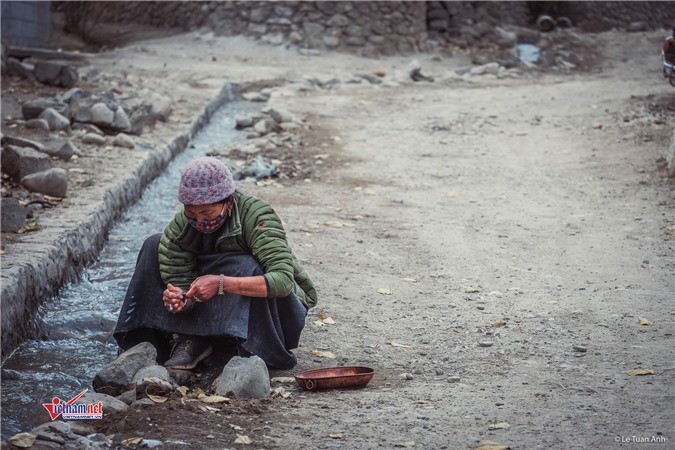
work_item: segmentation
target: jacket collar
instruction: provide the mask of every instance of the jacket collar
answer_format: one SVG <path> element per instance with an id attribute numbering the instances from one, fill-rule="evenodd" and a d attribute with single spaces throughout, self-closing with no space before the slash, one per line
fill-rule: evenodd
<path id="1" fill-rule="evenodd" d="M 242 233 L 242 229 L 240 212 L 238 204 L 238 201 L 240 197 L 240 193 L 236 193 L 231 212 L 229 214 L 225 222 L 222 227 L 220 238 L 231 237 L 243 234 Z"/>

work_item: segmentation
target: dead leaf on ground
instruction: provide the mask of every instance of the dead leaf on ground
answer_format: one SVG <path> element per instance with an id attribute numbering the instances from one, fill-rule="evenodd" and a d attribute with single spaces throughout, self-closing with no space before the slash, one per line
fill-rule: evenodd
<path id="1" fill-rule="evenodd" d="M 512 448 L 506 445 L 491 441 L 485 440 L 480 440 L 471 450 L 509 450 Z"/>
<path id="2" fill-rule="evenodd" d="M 342 434 L 336 433 L 329 434 L 329 436 L 332 440 L 333 439 L 339 440 L 343 438 Z"/>
<path id="3" fill-rule="evenodd" d="M 129 438 L 122 441 L 121 444 L 125 446 L 137 445 L 140 444 L 143 439 L 143 437 L 132 437 L 134 438 Z"/>
<path id="4" fill-rule="evenodd" d="M 205 395 L 198 398 L 201 402 L 208 403 L 219 403 L 228 402 L 231 400 L 227 397 L 216 395 Z"/>
<path id="5" fill-rule="evenodd" d="M 418 281 L 414 278 L 411 278 L 407 277 L 405 278 L 401 278 L 402 281 L 411 282 L 411 283 L 415 283 Z"/>
<path id="6" fill-rule="evenodd" d="M 394 347 L 407 348 L 412 348 L 412 346 L 404 344 L 401 344 L 396 342 L 392 340 L 390 343 L 390 345 Z"/>
<path id="7" fill-rule="evenodd" d="M 318 314 L 318 320 L 323 321 L 325 317 L 324 313 L 324 309 L 322 308 L 321 308 Z"/>
<path id="8" fill-rule="evenodd" d="M 501 422 L 497 423 L 489 424 L 488 429 L 489 430 L 493 430 L 506 429 L 510 428 L 510 425 L 506 422 Z"/>
<path id="9" fill-rule="evenodd" d="M 296 380 L 295 379 L 294 377 L 274 377 L 269 380 L 273 383 L 292 384 L 294 384 Z"/>
<path id="10" fill-rule="evenodd" d="M 166 397 L 156 395 L 148 394 L 147 394 L 149 399 L 156 403 L 163 403 L 167 401 L 169 399 Z"/>
<path id="11" fill-rule="evenodd" d="M 236 444 L 243 444 L 247 445 L 252 443 L 253 442 L 248 436 L 244 435 L 237 435 L 237 437 L 234 442 Z"/>
<path id="12" fill-rule="evenodd" d="M 475 288 L 471 286 L 466 285 L 462 285 L 461 287 L 460 285 L 460 291 L 464 293 L 478 293 L 481 291 L 477 288 Z"/>
<path id="13" fill-rule="evenodd" d="M 640 369 L 637 369 L 631 370 L 627 372 L 630 376 L 640 376 L 651 375 L 655 375 L 654 371 L 650 369 L 638 368 Z"/>
<path id="14" fill-rule="evenodd" d="M 324 223 L 325 226 L 333 228 L 341 228 L 346 227 L 351 228 L 355 227 L 355 225 L 350 223 L 346 223 L 338 221 L 328 221 Z"/>
<path id="15" fill-rule="evenodd" d="M 390 290 L 385 288 L 380 288 L 376 291 L 380 294 L 385 295 L 391 295 L 394 293 Z"/>
<path id="16" fill-rule="evenodd" d="M 646 318 L 639 316 L 637 318 L 640 325 L 647 326 L 653 325 L 653 322 Z"/>
<path id="17" fill-rule="evenodd" d="M 7 440 L 13 445 L 20 448 L 30 448 L 34 443 L 36 439 L 36 435 L 29 433 L 20 433 L 13 436 Z"/>
<path id="18" fill-rule="evenodd" d="M 323 351 L 315 350 L 311 352 L 316 356 L 332 359 L 336 359 L 336 355 L 331 352 L 327 351 Z"/>
<path id="19" fill-rule="evenodd" d="M 176 387 L 176 391 L 180 392 L 182 396 L 183 397 L 187 396 L 188 390 L 189 389 L 185 386 L 181 386 L 177 388 Z"/>
<path id="20" fill-rule="evenodd" d="M 286 391 L 285 388 L 280 386 L 272 390 L 271 397 L 274 398 L 284 398 L 282 399 L 288 398 L 292 395 L 291 393 Z"/>
<path id="21" fill-rule="evenodd" d="M 230 424 L 230 427 L 236 431 L 243 431 L 244 429 L 242 427 L 235 424 Z"/>
<path id="22" fill-rule="evenodd" d="M 326 317 L 322 322 L 326 324 L 333 324 L 337 323 L 330 317 Z"/>
<path id="23" fill-rule="evenodd" d="M 499 328 L 504 326 L 507 325 L 507 322 L 503 321 L 499 321 L 501 322 L 496 322 L 491 324 L 492 327 L 495 328 Z"/>
<path id="24" fill-rule="evenodd" d="M 492 296 L 494 296 L 498 298 L 502 298 L 503 297 L 503 293 L 499 291 L 492 291 L 487 295 Z"/>
<path id="25" fill-rule="evenodd" d="M 29 232 L 39 231 L 41 228 L 40 224 L 36 221 L 29 221 L 31 222 L 26 222 L 17 232 L 17 234 L 21 234 Z"/>

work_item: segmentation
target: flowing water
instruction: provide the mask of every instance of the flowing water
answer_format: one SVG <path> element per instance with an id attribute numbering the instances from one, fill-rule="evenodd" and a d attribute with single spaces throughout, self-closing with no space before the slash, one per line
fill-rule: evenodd
<path id="1" fill-rule="evenodd" d="M 52 398 L 69 399 L 86 388 L 91 389 L 91 383 L 96 373 L 116 357 L 117 349 L 112 333 L 126 289 L 133 272 L 138 251 L 146 237 L 162 231 L 181 206 L 177 199 L 177 188 L 181 170 L 189 161 L 202 156 L 210 150 L 243 140 L 245 134 L 235 129 L 235 117 L 240 114 L 254 112 L 254 105 L 243 102 L 231 102 L 215 113 L 210 122 L 193 140 L 187 149 L 173 160 L 165 172 L 148 186 L 139 202 L 130 208 L 119 223 L 113 227 L 96 263 L 85 270 L 80 281 L 64 288 L 57 297 L 47 302 L 42 308 L 41 314 L 50 331 L 48 340 L 30 340 L 21 345 L 2 365 L 2 440 L 18 432 L 29 430 L 48 417 L 42 403 L 51 402 Z"/>

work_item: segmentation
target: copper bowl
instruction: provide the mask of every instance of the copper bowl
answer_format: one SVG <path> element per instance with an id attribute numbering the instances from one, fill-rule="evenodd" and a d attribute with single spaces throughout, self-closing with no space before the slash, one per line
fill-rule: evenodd
<path id="1" fill-rule="evenodd" d="M 332 389 L 339 389 L 358 388 L 366 386 L 372 378 L 374 374 L 374 370 L 370 368 L 357 366 L 341 366 L 310 370 L 297 374 L 295 378 L 298 384 L 303 388 L 307 390 Z"/>

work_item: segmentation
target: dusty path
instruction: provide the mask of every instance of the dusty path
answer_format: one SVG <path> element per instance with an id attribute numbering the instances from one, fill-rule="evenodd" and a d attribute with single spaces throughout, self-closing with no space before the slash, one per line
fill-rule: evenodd
<path id="1" fill-rule="evenodd" d="M 639 448 L 672 447 L 673 387 L 673 188 L 656 165 L 675 124 L 672 114 L 662 114 L 673 101 L 673 91 L 658 75 L 658 34 L 623 36 L 623 49 L 634 51 L 598 73 L 503 80 L 482 77 L 463 81 L 447 74 L 468 63 L 461 57 L 437 60 L 419 57 L 436 82 L 319 91 L 272 97 L 271 103 L 306 117 L 313 131 L 303 139 L 316 158 L 318 179 L 284 186 L 246 186 L 249 191 L 272 202 L 288 226 L 290 241 L 320 290 L 321 304 L 309 316 L 296 371 L 271 374 L 289 376 L 301 370 L 339 364 L 373 366 L 376 378 L 363 390 L 307 393 L 285 386 L 292 396 L 264 401 L 237 401 L 213 414 L 182 407 L 177 395 L 166 404 L 137 409 L 105 423 L 106 434 L 115 434 L 115 442 L 142 435 L 165 441 L 163 448 L 186 448 L 178 439 L 198 448 L 233 448 L 236 435 L 247 434 L 255 448 L 470 448 L 482 438 L 519 448 L 628 448 L 639 439 L 655 440 Z M 241 82 L 299 76 L 344 77 L 358 72 L 402 68 L 407 59 L 364 60 L 340 55 L 305 58 L 271 49 L 256 55 L 253 48 L 227 47 L 234 40 L 206 42 L 209 49 L 195 48 L 186 57 L 187 48 L 205 44 L 190 37 L 168 43 L 148 43 L 110 55 L 120 69 L 145 77 L 161 75 L 164 87 L 175 83 L 176 96 L 212 93 L 225 81 Z M 609 59 L 616 51 L 611 34 L 596 38 Z M 628 370 L 650 368 L 655 375 L 629 376 Z M 315 349 L 333 352 L 336 360 L 314 356 Z M 334 318 L 335 324 L 315 325 L 319 316 Z M 164 56 L 169 66 L 158 73 L 157 66 Z M 652 320 L 652 325 L 639 325 L 637 316 Z"/>

